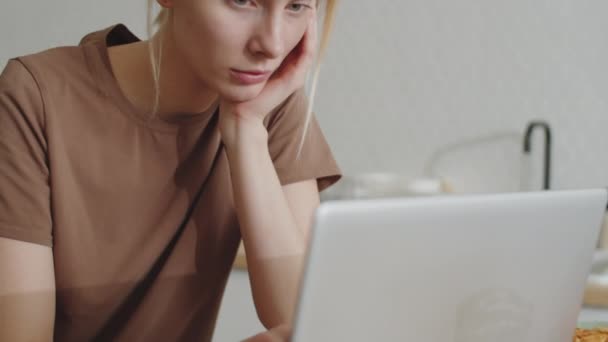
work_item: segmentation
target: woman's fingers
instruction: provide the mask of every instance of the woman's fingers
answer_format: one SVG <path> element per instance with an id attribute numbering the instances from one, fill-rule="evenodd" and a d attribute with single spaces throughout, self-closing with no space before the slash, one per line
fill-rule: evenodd
<path id="1" fill-rule="evenodd" d="M 263 333 L 254 336 L 243 341 L 244 342 L 288 342 L 290 338 L 291 334 L 291 327 L 287 325 L 282 325 L 277 327 Z"/>
<path id="2" fill-rule="evenodd" d="M 314 9 L 309 24 L 303 38 L 302 44 L 300 47 L 301 50 L 298 57 L 294 62 L 294 68 L 295 68 L 292 87 L 294 91 L 302 86 L 305 81 L 307 72 L 314 61 L 316 52 L 317 38 L 317 23 L 316 12 Z"/>
<path id="3" fill-rule="evenodd" d="M 267 85 L 268 90 L 276 93 L 278 89 L 280 92 L 290 94 L 303 86 L 306 80 L 306 74 L 314 60 L 316 51 L 317 31 L 316 11 L 313 10 L 307 29 L 298 45 L 293 49 L 283 62 L 281 67 L 278 71 L 269 81 Z"/>
<path id="4" fill-rule="evenodd" d="M 304 52 L 307 65 L 310 66 L 314 60 L 316 54 L 317 46 L 317 17 L 316 10 L 314 10 L 307 30 L 305 36 Z"/>

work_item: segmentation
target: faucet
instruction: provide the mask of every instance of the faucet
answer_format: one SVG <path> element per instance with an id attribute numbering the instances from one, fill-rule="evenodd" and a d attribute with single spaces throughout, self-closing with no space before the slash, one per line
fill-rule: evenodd
<path id="1" fill-rule="evenodd" d="M 551 156 L 551 139 L 552 141 L 551 130 L 549 124 L 543 121 L 533 121 L 528 124 L 525 135 L 524 140 L 523 148 L 525 153 L 529 153 L 531 150 L 531 136 L 534 129 L 538 128 L 542 128 L 545 134 L 544 164 L 544 168 L 543 189 L 547 191 L 550 187 Z"/>

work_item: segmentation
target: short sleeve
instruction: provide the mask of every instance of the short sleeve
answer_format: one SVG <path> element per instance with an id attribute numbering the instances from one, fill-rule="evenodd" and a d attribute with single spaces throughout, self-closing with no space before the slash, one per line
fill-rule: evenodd
<path id="1" fill-rule="evenodd" d="M 44 108 L 40 90 L 36 81 L 32 75 L 20 60 L 13 59 L 9 61 L 0 75 L 0 237 L 20 240 L 50 246 L 52 245 L 52 225 L 50 203 L 49 173 L 46 140 L 44 132 Z"/>
<path id="2" fill-rule="evenodd" d="M 282 185 L 315 178 L 320 192 L 337 182 L 341 177 L 341 172 L 314 114 L 310 119 L 300 154 L 298 152 L 306 124 L 307 104 L 307 96 L 302 88 L 290 96 L 266 118 L 269 137 L 269 151 L 279 179 Z"/>

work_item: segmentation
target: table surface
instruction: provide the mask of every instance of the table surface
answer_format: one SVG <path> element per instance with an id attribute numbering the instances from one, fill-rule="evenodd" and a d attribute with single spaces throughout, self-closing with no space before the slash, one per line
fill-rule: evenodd
<path id="1" fill-rule="evenodd" d="M 604 322 L 608 323 L 608 308 L 583 307 L 580 313 L 578 318 L 579 322 Z"/>

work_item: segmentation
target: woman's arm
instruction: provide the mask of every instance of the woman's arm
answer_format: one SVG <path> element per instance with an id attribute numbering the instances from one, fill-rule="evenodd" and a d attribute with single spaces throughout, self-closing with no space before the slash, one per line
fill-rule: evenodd
<path id="1" fill-rule="evenodd" d="M 0 341 L 53 341 L 53 336 L 55 309 L 55 283 L 52 251 L 50 247 L 0 237 L 0 318 Z"/>
<path id="2" fill-rule="evenodd" d="M 261 322 L 266 328 L 271 329 L 283 324 L 290 324 L 296 297 L 303 256 L 305 251 L 307 225 L 296 218 L 305 217 L 305 213 L 294 215 L 281 185 L 270 156 L 268 144 L 268 132 L 263 122 L 266 115 L 304 85 L 307 71 L 315 55 L 316 37 L 316 12 L 312 9 L 306 30 L 300 41 L 292 50 L 255 98 L 241 102 L 235 102 L 224 99 L 220 102 L 219 128 L 229 161 L 235 206 L 245 247 L 254 302 Z M 307 203 L 306 208 L 314 208 L 318 201 L 318 194 L 312 182 L 297 186 L 303 188 L 301 202 Z"/>
<path id="3" fill-rule="evenodd" d="M 247 258 L 250 279 L 255 306 L 262 324 L 269 329 L 282 324 L 290 324 L 296 299 L 303 258 L 306 249 L 307 235 L 313 213 L 319 202 L 319 196 L 315 179 L 282 187 L 269 154 L 266 128 L 258 121 L 243 121 L 238 124 L 237 140 L 226 146 L 230 167 L 234 198 Z"/>

